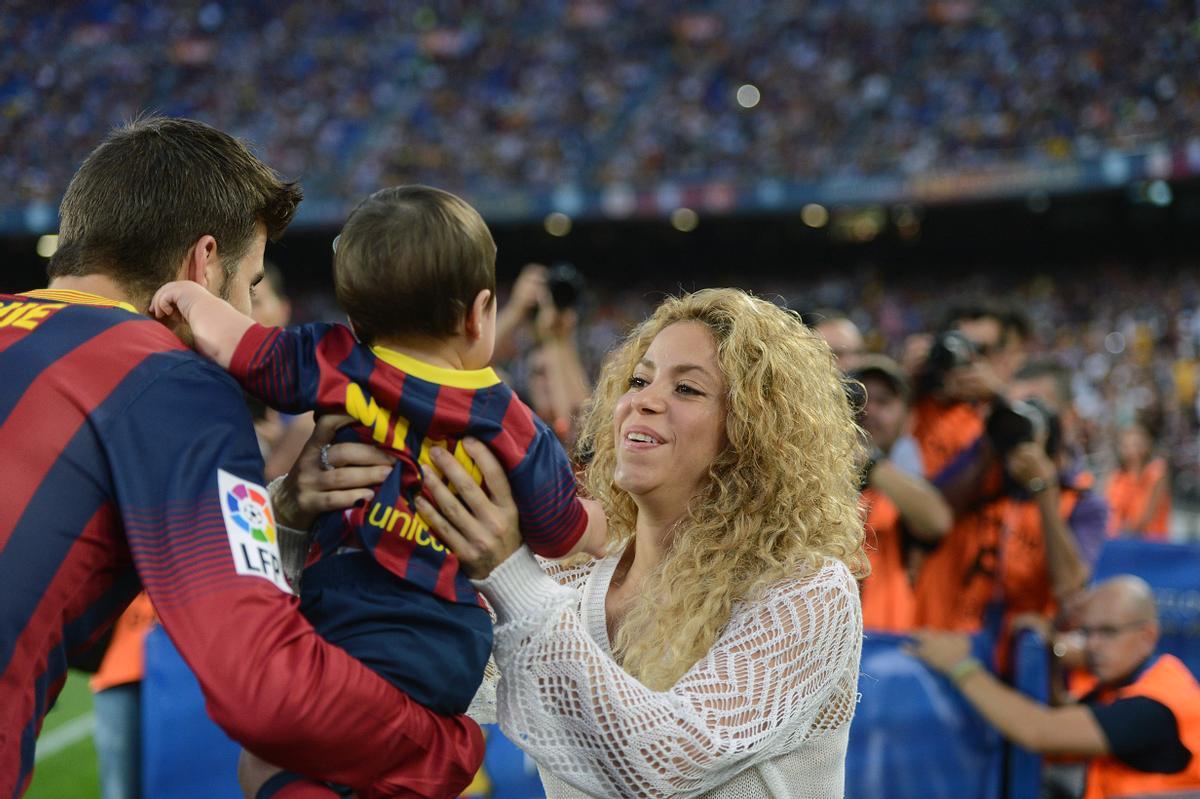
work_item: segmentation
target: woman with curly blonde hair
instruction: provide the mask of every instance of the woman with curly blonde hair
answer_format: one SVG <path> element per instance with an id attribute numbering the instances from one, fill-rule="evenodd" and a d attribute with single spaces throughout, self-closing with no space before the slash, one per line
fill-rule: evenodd
<path id="1" fill-rule="evenodd" d="M 466 445 L 486 479 L 487 494 L 452 459 L 437 455 L 435 463 L 457 489 L 457 497 L 438 480 L 427 480 L 439 508 L 423 502 L 421 513 L 457 555 L 497 614 L 494 656 L 501 676 L 497 689 L 501 727 L 538 762 L 549 797 L 830 797 L 842 795 L 844 758 L 855 700 L 861 642 L 861 615 L 854 575 L 866 569 L 856 466 L 866 456 L 840 376 L 828 347 L 791 313 L 736 289 L 714 289 L 665 300 L 607 361 L 579 443 L 591 456 L 584 483 L 609 516 L 609 556 L 566 565 L 538 561 L 520 542 L 517 517 L 501 468 L 478 441 Z"/>

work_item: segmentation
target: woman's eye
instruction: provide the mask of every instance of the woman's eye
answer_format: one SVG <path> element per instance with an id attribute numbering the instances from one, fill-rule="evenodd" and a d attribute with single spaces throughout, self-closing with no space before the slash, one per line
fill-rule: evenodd
<path id="1" fill-rule="evenodd" d="M 635 375 L 629 378 L 628 385 L 630 389 L 640 389 L 645 387 L 649 383 L 643 378 Z"/>
<path id="2" fill-rule="evenodd" d="M 676 389 L 680 393 L 700 396 L 704 393 L 694 387 L 687 384 L 679 384 Z"/>

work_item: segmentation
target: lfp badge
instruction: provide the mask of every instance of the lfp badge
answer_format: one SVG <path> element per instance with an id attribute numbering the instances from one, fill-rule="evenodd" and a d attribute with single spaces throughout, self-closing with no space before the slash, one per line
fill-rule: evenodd
<path id="1" fill-rule="evenodd" d="M 223 470 L 218 470 L 218 487 L 223 517 L 237 573 L 241 575 L 260 577 L 268 580 L 287 593 L 293 592 L 284 577 L 277 539 L 276 525 L 266 489 L 252 482 L 235 476 Z"/>

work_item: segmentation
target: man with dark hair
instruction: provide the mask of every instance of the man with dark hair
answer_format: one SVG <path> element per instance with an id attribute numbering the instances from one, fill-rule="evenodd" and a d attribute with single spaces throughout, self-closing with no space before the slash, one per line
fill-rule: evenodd
<path id="1" fill-rule="evenodd" d="M 302 196 L 231 137 L 198 122 L 152 117 L 115 131 L 81 166 L 62 201 L 61 247 L 52 264 L 50 288 L 0 298 L 0 451 L 0 626 L 0 795 L 19 796 L 29 783 L 40 721 L 62 687 L 69 658 L 94 643 L 142 586 L 146 588 L 163 625 L 202 684 L 211 717 L 252 752 L 310 775 L 353 786 L 360 796 L 452 797 L 469 782 L 483 755 L 478 726 L 464 717 L 441 717 L 420 707 L 340 649 L 324 642 L 301 616 L 282 569 L 278 541 L 282 523 L 306 526 L 311 519 L 289 502 L 276 513 L 261 482 L 263 464 L 239 387 L 230 377 L 186 348 L 187 329 L 172 330 L 142 315 L 154 290 L 167 280 L 191 280 L 249 313 L 251 288 L 261 277 L 265 241 L 285 230 Z M 333 796 L 315 786 L 286 796 Z"/>
<path id="2" fill-rule="evenodd" d="M 936 337 L 918 382 L 919 396 L 914 408 L 914 435 L 920 446 L 927 477 L 934 479 L 983 436 L 985 420 L 994 402 L 1004 395 L 1007 385 L 1023 362 L 1029 328 L 1016 313 L 989 305 L 955 307 L 947 315 L 940 334 Z M 948 492 L 952 506 L 960 510 L 966 505 Z"/>

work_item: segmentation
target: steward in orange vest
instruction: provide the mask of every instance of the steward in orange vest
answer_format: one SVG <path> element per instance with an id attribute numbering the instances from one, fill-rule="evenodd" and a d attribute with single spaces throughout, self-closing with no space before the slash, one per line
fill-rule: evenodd
<path id="1" fill-rule="evenodd" d="M 970 653 L 970 639 L 959 633 L 917 633 L 913 654 L 950 678 L 971 704 L 1010 741 L 1035 753 L 1081 757 L 1088 761 L 1085 799 L 1120 799 L 1200 797 L 1200 685 L 1183 664 L 1171 655 L 1155 655 L 1159 631 L 1153 596 L 1147 583 L 1136 577 L 1125 575 L 1108 579 L 1091 590 L 1083 610 L 1081 625 L 1089 667 L 1099 685 L 1079 703 L 1049 708 L 997 680 Z"/>
<path id="2" fill-rule="evenodd" d="M 1200 684 L 1184 664 L 1171 654 L 1152 656 L 1123 686 L 1101 686 L 1083 698 L 1083 702 L 1091 705 L 1109 740 L 1111 754 L 1090 760 L 1088 764 L 1085 799 L 1105 799 L 1121 797 L 1177 797 L 1183 795 L 1200 796 L 1200 714 Z M 1127 709 L 1116 714 L 1115 718 L 1105 718 L 1123 706 Z M 1151 746 L 1144 740 L 1148 736 L 1153 737 L 1157 746 Z"/>

